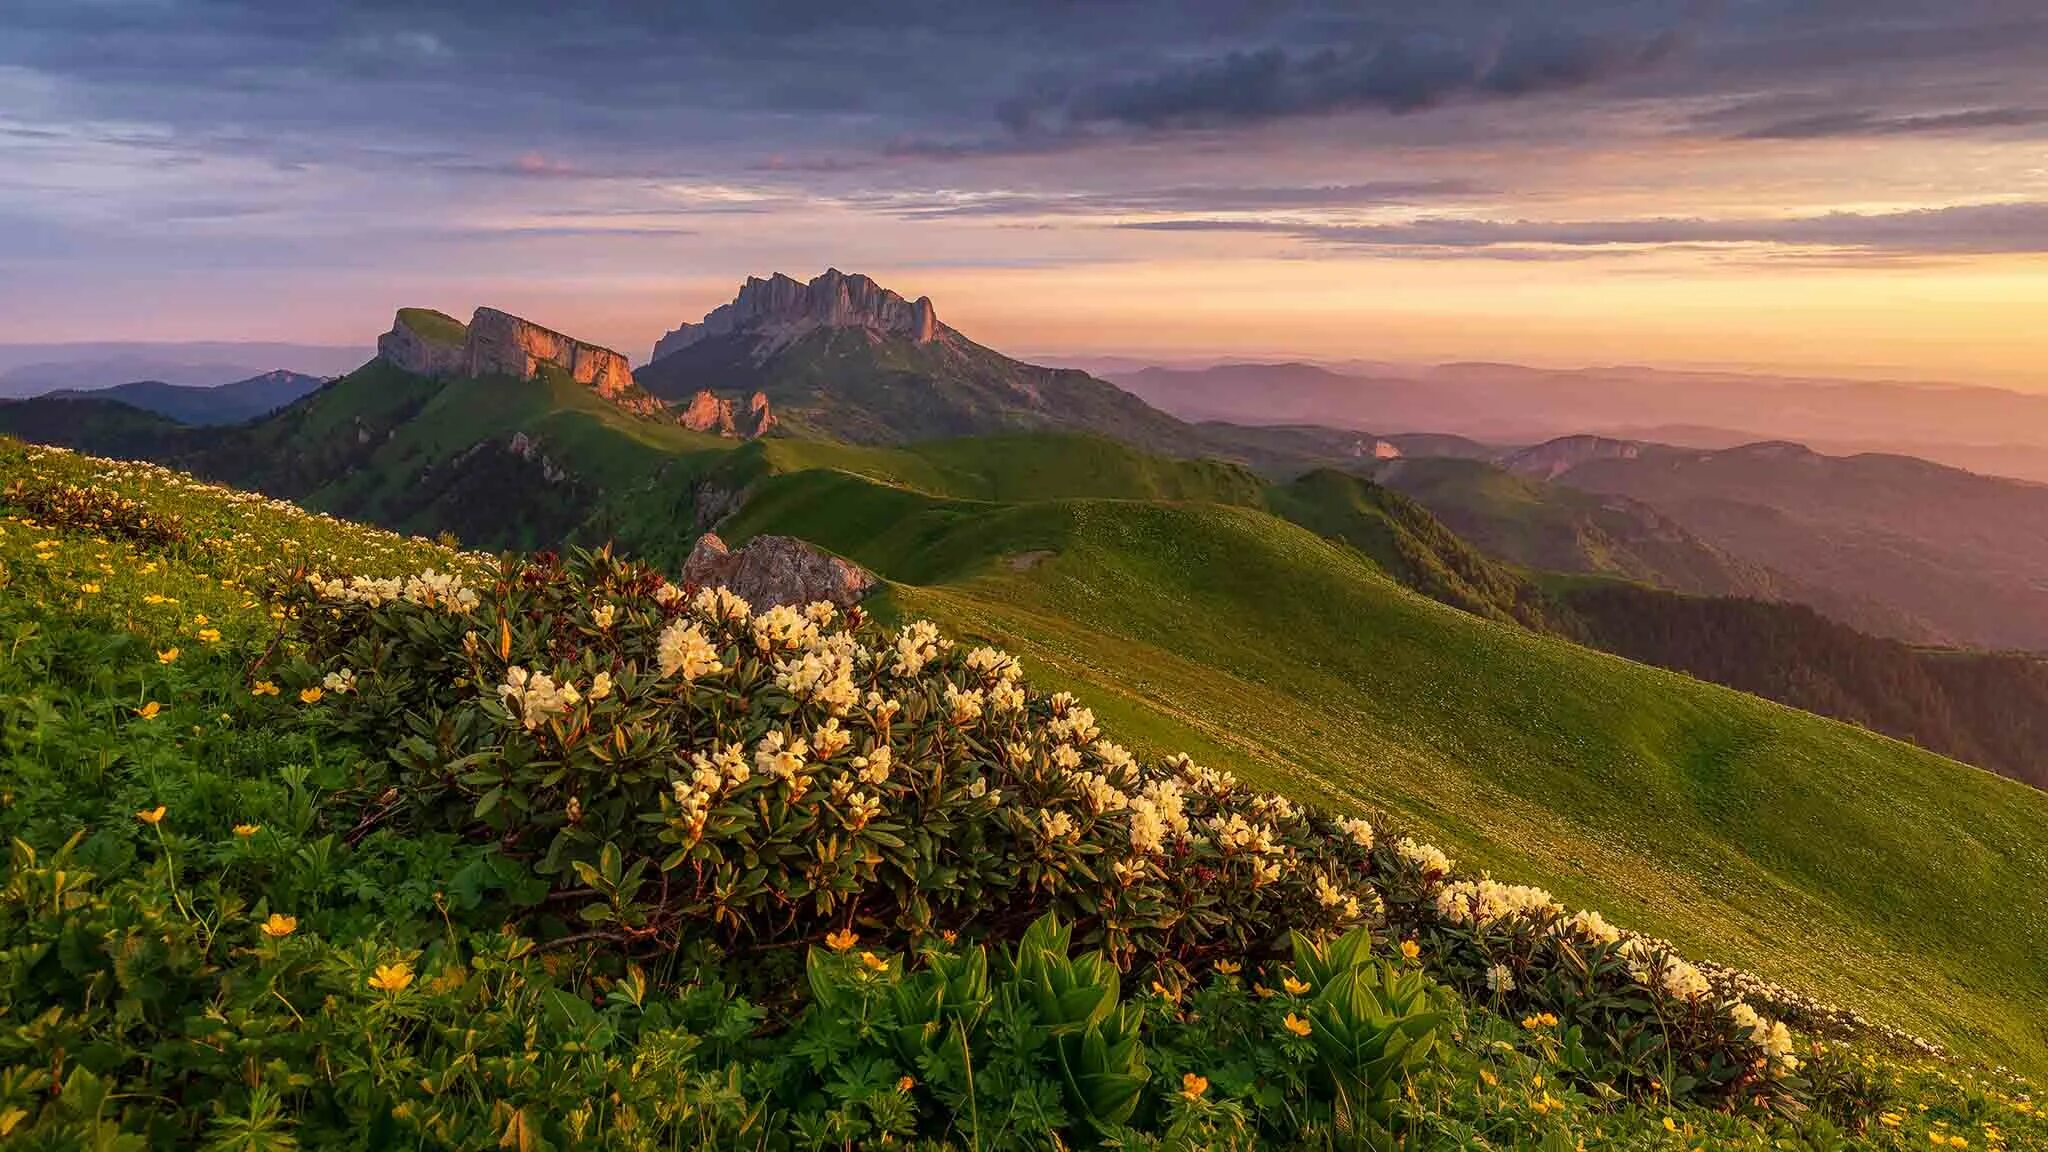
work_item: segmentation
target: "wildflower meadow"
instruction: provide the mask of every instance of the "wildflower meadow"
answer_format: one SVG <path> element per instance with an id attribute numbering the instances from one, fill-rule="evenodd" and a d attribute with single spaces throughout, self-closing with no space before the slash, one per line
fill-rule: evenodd
<path id="1" fill-rule="evenodd" d="M 1538 889 L 1460 868 L 1456 854 L 1372 812 L 1324 812 L 1180 757 L 1140 758 L 1073 695 L 1037 690 L 1019 660 L 912 619 L 884 622 L 822 604 L 761 608 L 603 550 L 495 558 L 349 524 L 163 470 L 0 442 L 0 829 L 10 841 L 0 911 L 0 1148 L 1371 1148 L 2020 1148 L 2048 1146 L 2048 1128 L 2025 1081 L 1749 974 L 1696 960 Z"/>

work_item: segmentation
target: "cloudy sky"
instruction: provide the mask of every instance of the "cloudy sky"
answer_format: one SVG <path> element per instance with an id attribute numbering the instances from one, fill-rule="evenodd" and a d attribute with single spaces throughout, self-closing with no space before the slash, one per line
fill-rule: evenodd
<path id="1" fill-rule="evenodd" d="M 2048 385 L 2048 5 L 2036 0 L 1437 0 L 1431 4 L 1292 0 L 960 0 L 931 4 L 802 0 L 589 4 L 494 0 L 0 0 L 0 341 L 247 338 L 366 343 L 400 303 L 461 312 L 486 302 L 641 356 L 658 333 L 725 300 L 746 274 L 863 271 L 909 295 L 927 294 L 967 334 L 1010 351 L 1737 364 Z"/>

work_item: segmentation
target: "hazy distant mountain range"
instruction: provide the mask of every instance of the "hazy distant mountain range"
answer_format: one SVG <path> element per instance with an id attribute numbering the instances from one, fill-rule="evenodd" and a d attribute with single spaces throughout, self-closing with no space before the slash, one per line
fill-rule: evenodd
<path id="1" fill-rule="evenodd" d="M 358 367 L 373 354 L 373 347 L 230 341 L 226 342 L 98 342 L 38 344 L 0 344 L 0 398 L 17 398 L 39 395 L 61 389 L 95 390 L 138 381 L 152 381 L 178 386 L 211 387 L 280 370 L 317 377 L 333 377 Z"/>
<path id="2" fill-rule="evenodd" d="M 177 385 L 155 380 L 138 381 L 99 389 L 62 389 L 43 394 L 45 399 L 110 401 L 128 405 L 185 425 L 202 426 L 237 424 L 260 417 L 295 401 L 323 384 L 324 377 L 277 370 L 214 386 Z"/>
<path id="3" fill-rule="evenodd" d="M 1591 433 L 1694 447 L 1728 447 L 1760 440 L 1790 439 L 1835 455 L 1885 450 L 1976 470 L 2048 482 L 2048 396 L 1986 387 L 1615 367 L 1556 370 L 1497 363 L 1455 363 L 1427 367 L 1355 362 L 1339 368 L 1296 362 L 1227 364 L 1198 369 L 1150 367 L 1111 372 L 1110 379 L 1152 404 L 1185 419 L 1257 424 L 1312 424 L 1380 432 L 1425 431 L 1456 434 L 1500 444 L 1530 444 L 1562 436 Z"/>

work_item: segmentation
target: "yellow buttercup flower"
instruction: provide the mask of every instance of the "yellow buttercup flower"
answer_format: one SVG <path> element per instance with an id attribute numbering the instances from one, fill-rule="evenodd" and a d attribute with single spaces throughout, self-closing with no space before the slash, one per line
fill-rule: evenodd
<path id="1" fill-rule="evenodd" d="M 1194 1073 L 1186 1073 L 1183 1078 L 1182 1095 L 1190 1101 L 1197 1100 L 1205 1094 L 1209 1086 L 1209 1082 L 1207 1078 Z"/>
<path id="2" fill-rule="evenodd" d="M 888 965 L 887 961 L 868 951 L 863 951 L 860 955 L 861 962 L 868 970 L 878 972 L 885 970 Z"/>
<path id="3" fill-rule="evenodd" d="M 139 810 L 136 814 L 136 818 L 143 823 L 152 826 L 158 825 L 166 814 L 167 810 L 165 806 L 160 805 L 152 809 Z"/>
<path id="4" fill-rule="evenodd" d="M 257 824 L 245 823 L 234 827 L 233 832 L 237 837 L 245 839 L 251 838 L 260 831 L 261 826 Z"/>
<path id="5" fill-rule="evenodd" d="M 898 1080 L 897 1087 L 898 1093 L 908 1093 L 914 1089 L 916 1085 L 915 1079 L 909 1075 L 905 1075 Z"/>
<path id="6" fill-rule="evenodd" d="M 845 952 L 854 947 L 859 941 L 859 935 L 848 929 L 840 929 L 826 935 L 825 942 L 830 949 L 836 952 Z"/>
<path id="7" fill-rule="evenodd" d="M 179 658 L 180 650 L 176 646 L 163 650 L 158 650 L 157 657 L 160 664 L 172 664 Z"/>
<path id="8" fill-rule="evenodd" d="M 316 703 L 323 697 L 323 690 L 318 686 L 313 686 L 302 690 L 299 694 L 299 699 L 306 704 Z"/>
<path id="9" fill-rule="evenodd" d="M 289 936 L 296 930 L 297 922 L 295 917 L 274 913 L 261 925 L 261 930 L 265 936 L 275 939 L 279 939 Z"/>
<path id="10" fill-rule="evenodd" d="M 137 716 L 145 720 L 154 720 L 161 711 L 161 704 L 156 701 L 149 701 L 144 706 L 132 710 Z"/>
<path id="11" fill-rule="evenodd" d="M 1419 944 L 1413 939 L 1402 940 L 1400 947 L 1400 952 L 1404 959 L 1412 962 L 1419 958 L 1420 951 Z"/>
<path id="12" fill-rule="evenodd" d="M 1235 962 L 1225 960 L 1216 962 L 1215 969 L 1220 975 L 1233 976 L 1241 972 L 1241 965 Z"/>
<path id="13" fill-rule="evenodd" d="M 367 982 L 370 988 L 395 994 L 401 992 L 410 985 L 414 978 L 413 970 L 409 964 L 401 962 L 396 964 L 377 966 L 375 973 Z"/>
<path id="14" fill-rule="evenodd" d="M 256 697 L 275 696 L 279 694 L 278 686 L 274 682 L 267 680 L 262 680 L 255 683 L 251 689 L 251 695 Z"/>
<path id="15" fill-rule="evenodd" d="M 1253 990 L 1255 994 L 1262 999 L 1269 998 L 1277 994 L 1273 990 L 1261 984 L 1254 983 Z"/>
<path id="16" fill-rule="evenodd" d="M 1289 1032 L 1300 1037 L 1306 1037 L 1311 1034 L 1312 1026 L 1309 1021 L 1289 1012 L 1283 1022 L 1283 1027 Z"/>
<path id="17" fill-rule="evenodd" d="M 1290 995 L 1299 996 L 1303 995 L 1311 990 L 1311 985 L 1290 976 L 1283 979 L 1282 984 L 1283 989 Z"/>
<path id="18" fill-rule="evenodd" d="M 218 629 L 209 627 L 200 629 L 196 634 L 201 641 L 209 643 L 218 642 L 221 638 L 221 634 Z"/>

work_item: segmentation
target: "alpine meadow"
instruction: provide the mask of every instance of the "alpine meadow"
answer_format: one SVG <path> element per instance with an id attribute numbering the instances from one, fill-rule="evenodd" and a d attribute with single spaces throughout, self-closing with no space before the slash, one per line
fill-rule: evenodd
<path id="1" fill-rule="evenodd" d="M 1881 1152 L 2048 1149 L 2048 533 L 2048 172 L 2048 13 L 1995 1 L 1780 4 L 1130 0 L 1095 5 L 537 4 L 26 4 L 0 40 L 0 1149 L 802 1152 Z"/>

